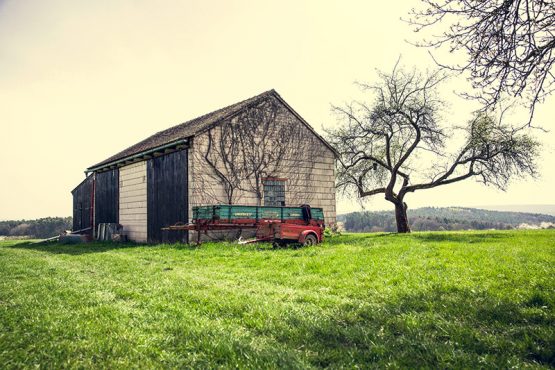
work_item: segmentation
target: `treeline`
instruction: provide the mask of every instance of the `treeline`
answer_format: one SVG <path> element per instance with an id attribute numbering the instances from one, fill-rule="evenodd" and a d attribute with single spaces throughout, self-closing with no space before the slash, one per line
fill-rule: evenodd
<path id="1" fill-rule="evenodd" d="M 449 207 L 442 208 L 426 207 L 408 211 L 409 222 L 412 230 L 422 231 L 464 230 L 473 229 L 477 230 L 494 229 L 512 229 L 524 224 L 529 225 L 555 224 L 555 216 L 527 213 L 493 211 L 471 208 Z M 396 232 L 396 225 L 394 212 L 384 211 L 373 212 L 367 211 L 365 212 L 356 212 L 338 216 L 338 221 L 344 222 L 345 231 L 360 232 Z"/>
<path id="2" fill-rule="evenodd" d="M 66 230 L 71 230 L 72 226 L 72 217 L 49 217 L 33 220 L 20 220 L 0 221 L 0 236 L 27 236 L 35 238 L 46 238 L 58 235 Z"/>

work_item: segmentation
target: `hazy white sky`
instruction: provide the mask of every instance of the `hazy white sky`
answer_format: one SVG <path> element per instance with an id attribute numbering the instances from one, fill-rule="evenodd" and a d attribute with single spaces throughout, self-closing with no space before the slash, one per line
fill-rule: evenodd
<path id="1" fill-rule="evenodd" d="M 359 1 L 204 1 L 80 0 L 0 0 L 0 219 L 13 219 L 71 215 L 71 191 L 84 177 L 85 168 L 158 131 L 274 87 L 318 131 L 336 124 L 329 104 L 339 104 L 359 96 L 353 80 L 373 81 L 376 68 L 389 71 L 401 53 L 404 64 L 424 68 L 433 66 L 426 50 L 417 49 L 404 41 L 417 38 L 401 19 L 415 2 L 410 0 L 381 2 Z M 515 182 L 506 193 L 471 182 L 462 183 L 413 194 L 407 200 L 409 207 L 459 205 L 555 203 L 554 133 L 539 135 L 545 144 L 541 179 Z M 470 107 L 453 97 L 446 119 L 460 124 L 470 117 Z M 555 103 L 552 99 L 538 108 L 537 123 L 554 129 Z M 359 209 L 357 202 L 339 199 L 338 212 Z M 380 197 L 366 204 L 369 209 L 390 208 Z M 463 82 L 453 81 L 446 91 L 462 86 Z"/>

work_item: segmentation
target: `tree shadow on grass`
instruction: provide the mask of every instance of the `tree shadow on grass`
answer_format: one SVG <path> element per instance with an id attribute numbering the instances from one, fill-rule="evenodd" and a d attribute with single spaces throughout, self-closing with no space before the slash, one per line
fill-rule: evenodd
<path id="1" fill-rule="evenodd" d="M 171 244 L 159 243 L 155 244 L 124 242 L 97 242 L 74 244 L 64 244 L 51 242 L 45 243 L 23 242 L 7 246 L 6 248 L 33 250 L 55 254 L 82 255 L 82 254 L 101 253 L 114 250 L 147 247 L 166 248 L 178 250 L 196 250 L 203 247 L 204 244 L 188 243 L 175 243 Z M 262 252 L 270 252 L 302 250 L 307 248 L 299 244 L 289 244 L 275 248 L 269 243 L 256 243 L 253 245 L 240 245 L 241 248 L 251 249 Z M 233 242 L 228 242 L 223 247 L 238 246 Z M 225 242 L 216 242 L 220 244 Z"/>
<path id="2" fill-rule="evenodd" d="M 325 316 L 318 320 L 307 320 L 303 315 L 291 314 L 285 316 L 284 321 L 291 330 L 277 340 L 290 346 L 304 346 L 308 352 L 320 354 L 311 362 L 318 367 L 384 366 L 388 364 L 403 367 L 506 367 L 514 362 L 514 357 L 529 364 L 555 365 L 555 334 L 552 328 L 555 323 L 553 317 L 529 308 L 535 305 L 526 303 L 520 304 L 483 293 L 477 294 L 467 290 L 443 288 L 421 293 L 393 297 L 379 307 L 346 305 L 339 307 L 333 315 Z"/>
<path id="3" fill-rule="evenodd" d="M 297 306 L 293 309 L 282 306 L 283 311 L 268 322 L 247 325 L 247 331 L 236 326 L 230 326 L 249 335 L 236 337 L 205 326 L 194 343 L 205 341 L 211 352 L 211 362 L 206 364 L 235 367 L 239 351 L 249 365 L 292 368 L 311 366 L 317 367 L 346 368 L 498 368 L 540 365 L 555 366 L 555 333 L 552 329 L 555 321 L 551 312 L 554 302 L 542 300 L 547 307 L 543 313 L 537 309 L 537 297 L 518 303 L 482 292 L 448 287 L 436 287 L 420 293 L 392 295 L 383 303 L 352 302 L 326 308 Z M 224 302 L 217 309 L 208 312 L 209 317 L 224 315 L 230 321 L 245 325 L 243 318 L 264 313 L 248 312 L 250 305 L 245 305 L 246 312 Z M 165 344 L 165 350 L 172 352 L 191 345 L 191 333 L 186 333 L 186 328 L 175 327 L 175 331 L 168 327 L 172 341 Z M 235 311 L 234 318 L 229 317 Z"/>
<path id="4" fill-rule="evenodd" d="M 439 233 L 420 233 L 412 233 L 411 237 L 418 240 L 433 242 L 448 242 L 467 243 L 471 243 L 484 242 L 494 240 L 506 239 L 511 237 L 511 235 L 504 233 L 481 232 L 463 233 L 455 233 L 451 232 Z"/>
<path id="5" fill-rule="evenodd" d="M 324 243 L 329 245 L 350 244 L 356 244 L 362 241 L 366 241 L 381 238 L 393 238 L 397 236 L 406 235 L 410 235 L 408 234 L 386 233 L 381 232 L 379 233 L 349 233 L 336 236 L 326 237 Z"/>
<path id="6" fill-rule="evenodd" d="M 462 232 L 440 231 L 435 232 L 421 231 L 416 231 L 409 233 L 385 232 L 374 233 L 346 234 L 346 238 L 341 237 L 335 238 L 330 238 L 325 241 L 331 244 L 355 244 L 361 241 L 374 240 L 399 239 L 408 240 L 412 239 L 424 241 L 437 242 L 451 242 L 470 243 L 481 242 L 489 240 L 496 240 L 514 237 L 510 233 L 489 232 L 491 231 L 478 232 Z"/>
<path id="7" fill-rule="evenodd" d="M 18 243 L 7 247 L 9 248 L 29 250 L 33 250 L 43 252 L 47 252 L 53 254 L 57 254 L 80 255 L 94 253 L 101 253 L 119 249 L 127 249 L 145 246 L 144 244 L 130 243 L 93 242 L 89 243 L 73 244 L 47 243 L 35 243 L 25 242 L 23 243 Z"/>

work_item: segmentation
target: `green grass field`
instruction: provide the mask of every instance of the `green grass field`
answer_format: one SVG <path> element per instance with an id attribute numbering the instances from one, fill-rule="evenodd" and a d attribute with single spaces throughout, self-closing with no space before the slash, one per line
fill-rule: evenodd
<path id="1" fill-rule="evenodd" d="M 200 247 L 177 245 L 140 246 L 107 244 L 34 246 L 15 242 L 0 242 L 0 363 L 2 368 L 40 367 L 55 368 L 82 367 L 124 368 L 179 367 L 303 368 L 318 367 L 555 367 L 555 231 L 540 231 L 415 233 L 411 235 L 377 234 L 353 234 L 329 239 L 325 244 L 309 248 L 272 250 L 266 245 L 205 244 Z"/>

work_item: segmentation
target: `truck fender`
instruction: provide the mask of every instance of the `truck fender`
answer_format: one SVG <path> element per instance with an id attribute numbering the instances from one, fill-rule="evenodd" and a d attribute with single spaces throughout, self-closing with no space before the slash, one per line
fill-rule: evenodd
<path id="1" fill-rule="evenodd" d="M 301 232 L 299 239 L 299 243 L 304 243 L 306 236 L 310 234 L 313 234 L 316 238 L 319 244 L 321 241 L 319 237 L 318 237 L 317 233 L 312 230 L 305 230 Z"/>

